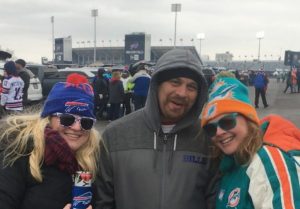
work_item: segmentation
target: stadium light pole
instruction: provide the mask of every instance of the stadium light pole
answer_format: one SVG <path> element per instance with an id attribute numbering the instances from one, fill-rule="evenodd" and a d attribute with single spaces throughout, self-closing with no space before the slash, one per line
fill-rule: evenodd
<path id="1" fill-rule="evenodd" d="M 202 40 L 206 39 L 205 38 L 205 34 L 204 33 L 201 33 L 197 34 L 197 39 L 198 39 L 200 44 L 199 45 L 199 56 L 201 59 L 201 49 L 202 45 L 201 44 Z"/>
<path id="2" fill-rule="evenodd" d="M 55 56 L 54 45 L 55 47 L 54 33 L 54 16 L 51 16 L 52 30 L 52 63 L 54 63 Z"/>
<path id="3" fill-rule="evenodd" d="M 98 9 L 94 9 L 92 10 L 91 11 L 91 15 L 94 19 L 94 64 L 96 61 L 96 19 L 98 15 Z"/>
<path id="4" fill-rule="evenodd" d="M 260 53 L 261 43 L 261 39 L 265 38 L 264 37 L 264 31 L 261 31 L 256 33 L 256 37 L 258 40 L 258 61 L 260 61 Z"/>
<path id="5" fill-rule="evenodd" d="M 181 4 L 175 3 L 177 4 L 171 4 L 171 11 L 174 12 L 175 12 L 175 24 L 174 39 L 174 49 L 176 46 L 176 41 L 177 25 L 177 12 L 180 12 L 181 10 Z"/>

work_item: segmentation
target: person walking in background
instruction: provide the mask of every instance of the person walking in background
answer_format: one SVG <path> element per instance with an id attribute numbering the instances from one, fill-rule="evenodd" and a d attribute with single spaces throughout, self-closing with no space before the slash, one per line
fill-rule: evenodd
<path id="1" fill-rule="evenodd" d="M 23 110 L 23 101 L 22 103 L 23 97 L 23 93 L 24 83 L 22 79 L 18 76 L 17 70 L 14 62 L 13 61 L 9 61 L 5 63 L 4 68 L 4 78 L 2 82 L 2 88 L 0 104 L 6 111 L 8 113 L 18 112 Z"/>
<path id="2" fill-rule="evenodd" d="M 23 94 L 23 98 L 22 96 L 23 102 L 24 107 L 28 102 L 28 90 L 30 83 L 30 76 L 28 72 L 26 70 L 25 65 L 26 67 L 26 62 L 22 59 L 17 59 L 15 62 L 18 75 L 19 76 L 20 76 L 24 83 Z"/>
<path id="3" fill-rule="evenodd" d="M 292 89 L 292 93 L 296 93 L 297 91 L 297 70 L 294 66 L 291 71 L 291 81 Z"/>
<path id="4" fill-rule="evenodd" d="M 106 73 L 104 68 L 99 68 L 97 72 L 97 77 L 93 83 L 94 93 L 95 110 L 94 112 L 98 120 L 102 119 L 103 117 L 103 112 L 106 111 L 107 113 L 107 105 L 109 97 L 108 90 L 109 83 L 108 82 L 104 77 L 105 72 Z"/>
<path id="5" fill-rule="evenodd" d="M 145 107 L 109 124 L 103 132 L 104 148 L 100 155 L 99 174 L 97 180 L 97 194 L 94 209 L 132 209 L 136 208 L 151 209 L 161 208 L 180 209 L 214 209 L 215 195 L 215 179 L 213 178 L 216 173 L 210 154 L 210 142 L 203 134 L 200 128 L 199 117 L 203 105 L 206 101 L 207 93 L 207 83 L 202 73 L 200 60 L 188 50 L 178 49 L 173 49 L 161 56 L 156 65 L 156 69 L 151 80 L 149 92 Z"/>
<path id="6" fill-rule="evenodd" d="M 120 70 L 117 69 L 112 71 L 112 78 L 109 83 L 109 101 L 110 105 L 109 112 L 109 120 L 112 121 L 118 119 L 120 116 L 120 107 L 124 97 L 124 90 L 122 82 L 120 79 L 121 78 L 121 74 Z"/>
<path id="7" fill-rule="evenodd" d="M 132 96 L 134 85 L 133 83 L 129 82 L 130 77 L 131 79 L 130 73 L 126 70 L 125 69 L 122 73 L 122 77 L 121 80 L 123 84 L 124 92 L 123 108 L 123 112 L 122 115 L 127 115 L 131 113 L 132 112 L 131 105 Z"/>
<path id="8" fill-rule="evenodd" d="M 297 75 L 297 92 L 300 93 L 300 68 L 297 68 L 296 77 Z"/>
<path id="9" fill-rule="evenodd" d="M 209 97 L 208 102 L 203 109 L 201 117 L 201 124 L 207 136 L 210 137 L 214 145 L 214 153 L 215 157 L 221 158 L 220 170 L 222 177 L 216 202 L 216 209 L 233 208 L 249 209 L 276 208 L 287 208 L 296 209 L 300 208 L 300 197 L 297 191 L 300 190 L 299 179 L 300 170 L 298 169 L 300 157 L 300 130 L 293 124 L 289 121 L 279 116 L 274 115 L 268 116 L 260 122 L 256 110 L 252 105 L 249 97 L 248 88 L 236 79 L 227 77 L 219 76 L 217 80 L 213 83 L 209 91 Z"/>
<path id="10" fill-rule="evenodd" d="M 133 94 L 134 104 L 135 110 L 141 109 L 141 108 L 145 106 L 146 101 L 148 93 L 150 82 L 151 77 L 150 76 L 147 72 L 145 68 L 145 64 L 141 64 L 137 67 L 137 71 L 133 76 L 133 77 L 129 79 L 129 82 L 134 83 Z"/>
<path id="11" fill-rule="evenodd" d="M 287 76 L 287 72 L 283 71 L 282 76 L 282 82 L 283 84 Z"/>
<path id="12" fill-rule="evenodd" d="M 241 77 L 239 71 L 237 70 L 235 70 L 235 75 L 236 79 L 240 80 Z"/>
<path id="13" fill-rule="evenodd" d="M 255 93 L 255 107 L 258 108 L 259 108 L 259 98 L 261 94 L 262 101 L 265 108 L 269 106 L 266 100 L 266 95 L 267 81 L 265 73 L 261 70 L 255 75 L 254 81 Z"/>
<path id="14" fill-rule="evenodd" d="M 93 112 L 94 108 L 93 99 L 94 99 L 92 87 L 86 83 L 79 83 L 85 78 L 78 78 L 78 82 L 73 83 L 67 82 L 62 82 L 56 83 L 49 94 L 40 114 L 35 113 L 26 115 L 10 116 L 1 124 L 0 129 L 0 207 L 7 209 L 32 209 L 36 208 L 51 209 L 61 209 L 72 201 L 72 185 L 73 187 L 72 175 L 77 171 L 88 171 L 95 177 L 97 170 L 97 159 L 100 155 L 99 150 L 99 141 L 100 137 L 98 133 L 94 128 L 95 117 Z"/>
<path id="15" fill-rule="evenodd" d="M 289 87 L 290 89 L 290 93 L 293 93 L 292 80 L 292 75 L 291 77 L 292 71 L 291 70 L 287 73 L 286 78 L 286 87 L 284 91 L 282 92 L 286 93 L 288 89 Z"/>

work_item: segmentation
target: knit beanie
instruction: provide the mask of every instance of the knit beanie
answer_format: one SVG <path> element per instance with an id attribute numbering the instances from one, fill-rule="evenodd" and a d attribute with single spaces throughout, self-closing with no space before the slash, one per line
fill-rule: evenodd
<path id="1" fill-rule="evenodd" d="M 230 113 L 238 113 L 242 115 L 257 124 L 259 124 L 259 119 L 257 113 L 255 109 L 252 105 L 249 97 L 248 88 L 238 80 L 236 78 L 228 77 L 219 77 L 214 81 L 209 90 L 209 96 L 207 104 L 204 107 L 201 114 L 201 127 L 205 126 L 208 122 L 214 119 L 223 114 Z"/>
<path id="2" fill-rule="evenodd" d="M 20 64 L 23 68 L 27 65 L 26 64 L 25 60 L 21 59 L 17 59 L 15 62 L 16 64 Z"/>
<path id="3" fill-rule="evenodd" d="M 68 113 L 88 117 L 95 118 L 94 112 L 94 96 L 92 87 L 87 83 L 81 83 L 86 80 L 82 78 L 75 79 L 73 74 L 73 78 L 67 78 L 67 82 L 59 82 L 54 85 L 49 94 L 46 101 L 41 114 L 42 118 L 49 116 L 55 113 Z"/>
<path id="4" fill-rule="evenodd" d="M 12 75 L 16 76 L 17 74 L 16 65 L 15 67 L 15 62 L 11 61 L 7 61 L 9 62 L 6 62 L 4 66 L 4 70 L 6 71 L 8 75 Z"/>
<path id="5" fill-rule="evenodd" d="M 200 82 L 199 79 L 199 74 L 195 71 L 188 68 L 176 68 L 178 69 L 173 69 L 165 70 L 159 73 L 157 80 L 158 84 L 162 84 L 161 83 L 166 81 L 172 79 L 180 77 L 183 77 L 188 78 L 193 80 L 197 83 Z M 200 86 L 199 83 L 198 86 Z"/>

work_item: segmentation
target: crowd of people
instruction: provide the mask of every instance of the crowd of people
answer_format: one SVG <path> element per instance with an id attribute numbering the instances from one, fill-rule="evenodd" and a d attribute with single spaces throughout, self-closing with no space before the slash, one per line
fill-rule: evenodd
<path id="1" fill-rule="evenodd" d="M 134 74 L 129 72 L 128 70 L 124 71 L 120 69 L 112 69 L 111 76 L 108 80 L 108 76 L 104 76 L 107 72 L 102 68 L 98 69 L 98 73 L 93 83 L 93 87 L 95 92 L 95 113 L 98 119 L 107 119 L 110 121 L 116 120 L 122 116 L 130 113 L 134 110 L 140 109 L 144 107 L 147 98 L 149 87 L 151 77 L 150 76 L 145 68 L 145 65 L 139 65 L 136 70 Z M 107 113 L 105 118 L 104 113 Z"/>
<path id="2" fill-rule="evenodd" d="M 120 70 L 113 71 L 111 81 L 105 80 L 103 70 L 98 70 L 98 78 L 91 86 L 85 78 L 79 75 L 70 75 L 66 81 L 55 84 L 45 102 L 41 112 L 27 115 L 11 115 L 1 121 L 0 150 L 0 207 L 11 209 L 43 208 L 48 209 L 72 209 L 72 175 L 77 171 L 90 171 L 93 177 L 92 201 L 88 209 L 153 209 L 158 208 L 187 209 L 217 209 L 232 208 L 251 209 L 300 208 L 299 160 L 300 140 L 300 130 L 288 120 L 273 114 L 260 120 L 255 109 L 250 100 L 248 88 L 229 72 L 220 73 L 209 88 L 201 69 L 201 61 L 189 51 L 182 49 L 174 49 L 165 53 L 157 62 L 155 70 L 151 77 L 141 71 L 130 78 L 129 74 L 121 75 Z M 138 96 L 136 110 L 121 118 L 117 119 L 121 104 L 132 89 L 133 98 Z M 96 114 L 102 115 L 107 102 L 111 103 L 109 116 L 113 121 L 109 123 L 101 136 L 95 128 Z M 141 84 L 148 87 L 146 101 L 143 97 L 142 91 L 136 91 L 139 78 L 142 78 Z M 112 97 L 114 91 L 119 92 Z M 126 82 L 121 82 L 121 76 Z"/>

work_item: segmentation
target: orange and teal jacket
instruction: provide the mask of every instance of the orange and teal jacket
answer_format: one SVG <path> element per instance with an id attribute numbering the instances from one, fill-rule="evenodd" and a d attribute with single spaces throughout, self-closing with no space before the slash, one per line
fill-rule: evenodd
<path id="1" fill-rule="evenodd" d="M 216 209 L 266 209 L 300 209 L 300 163 L 300 130 L 293 124 L 287 120 L 279 116 L 271 115 L 261 121 L 262 128 L 264 131 L 264 144 L 255 155 L 249 165 L 245 166 L 237 165 L 232 156 L 225 156 L 222 161 L 220 169 L 224 174 L 221 181 L 219 193 L 217 199 Z"/>

